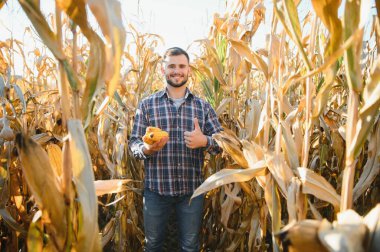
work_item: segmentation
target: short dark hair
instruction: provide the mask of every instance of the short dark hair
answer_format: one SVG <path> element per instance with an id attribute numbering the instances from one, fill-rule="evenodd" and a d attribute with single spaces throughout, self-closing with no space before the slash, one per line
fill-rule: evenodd
<path id="1" fill-rule="evenodd" d="M 176 47 L 170 47 L 172 48 L 167 49 L 165 53 L 163 58 L 165 59 L 169 56 L 172 56 L 185 55 L 188 61 L 189 62 L 190 62 L 188 53 L 184 50 L 182 48 Z"/>

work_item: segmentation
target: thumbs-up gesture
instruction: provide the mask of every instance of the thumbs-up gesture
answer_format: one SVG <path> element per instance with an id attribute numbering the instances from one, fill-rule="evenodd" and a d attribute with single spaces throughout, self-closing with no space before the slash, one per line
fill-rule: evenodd
<path id="1" fill-rule="evenodd" d="M 185 141 L 187 147 L 193 149 L 207 146 L 207 138 L 202 132 L 200 128 L 199 123 L 197 118 L 194 118 L 194 130 L 190 132 L 189 131 L 185 131 L 184 133 L 184 137 Z"/>

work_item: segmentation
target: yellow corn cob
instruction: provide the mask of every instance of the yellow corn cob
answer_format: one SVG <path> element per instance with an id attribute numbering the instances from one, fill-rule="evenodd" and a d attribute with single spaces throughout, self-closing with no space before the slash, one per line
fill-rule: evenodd
<path id="1" fill-rule="evenodd" d="M 155 142 L 151 139 L 150 139 L 148 135 L 144 135 L 142 139 L 144 142 L 150 145 L 151 145 Z"/>
<path id="2" fill-rule="evenodd" d="M 159 131 L 161 132 L 153 132 L 148 134 L 149 139 L 153 140 L 155 142 L 159 141 L 164 137 L 168 137 L 168 135 L 169 137 L 168 132 L 164 131 Z"/>
<path id="3" fill-rule="evenodd" d="M 146 132 L 158 132 L 162 131 L 160 128 L 156 127 L 149 126 L 148 128 L 147 126 Z"/>
<path id="4" fill-rule="evenodd" d="M 142 138 L 144 142 L 150 145 L 154 144 L 156 142 L 161 140 L 163 136 L 164 137 L 168 137 L 169 136 L 168 132 L 162 130 L 156 127 L 149 127 L 146 129 L 146 133 Z"/>
<path id="5" fill-rule="evenodd" d="M 51 224 L 59 242 L 59 247 L 63 247 L 63 246 L 67 232 L 66 228 L 67 224 L 65 216 L 66 210 L 63 196 L 60 190 L 60 186 L 56 174 L 53 169 L 49 160 L 48 154 L 46 152 L 40 145 L 27 136 L 20 133 L 16 137 L 16 145 L 20 160 L 23 173 L 23 177 L 26 181 L 31 193 L 32 193 L 37 204 L 41 208 L 48 214 L 50 220 L 54 220 Z"/>

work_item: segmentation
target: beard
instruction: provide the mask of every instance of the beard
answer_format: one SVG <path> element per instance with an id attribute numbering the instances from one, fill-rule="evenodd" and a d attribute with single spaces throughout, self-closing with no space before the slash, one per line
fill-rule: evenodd
<path id="1" fill-rule="evenodd" d="M 167 85 L 168 84 L 173 87 L 176 88 L 182 87 L 182 86 L 186 84 L 188 80 L 188 76 L 185 76 L 183 81 L 178 83 L 173 82 L 170 78 L 170 77 L 166 76 L 165 78 L 166 78 Z"/>

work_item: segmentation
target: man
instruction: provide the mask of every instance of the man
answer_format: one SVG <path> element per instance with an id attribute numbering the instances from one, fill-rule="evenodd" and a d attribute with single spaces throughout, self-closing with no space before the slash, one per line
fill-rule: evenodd
<path id="1" fill-rule="evenodd" d="M 198 196 L 190 202 L 190 198 L 195 189 L 203 182 L 202 171 L 205 149 L 214 155 L 220 150 L 211 135 L 223 130 L 218 120 L 216 113 L 208 103 L 193 95 L 186 86 L 190 72 L 189 59 L 187 52 L 180 48 L 174 47 L 167 50 L 164 56 L 162 72 L 166 79 L 166 89 L 156 93 L 141 101 L 137 110 L 130 140 L 130 147 L 135 157 L 144 160 L 145 171 L 143 208 L 145 236 L 145 251 L 160 251 L 165 238 L 165 231 L 171 209 L 175 208 L 177 218 L 181 251 L 199 251 L 199 234 L 203 212 L 203 196 Z M 146 144 L 141 139 L 148 126 L 158 127 L 168 132 L 170 135 L 151 145 Z"/>

